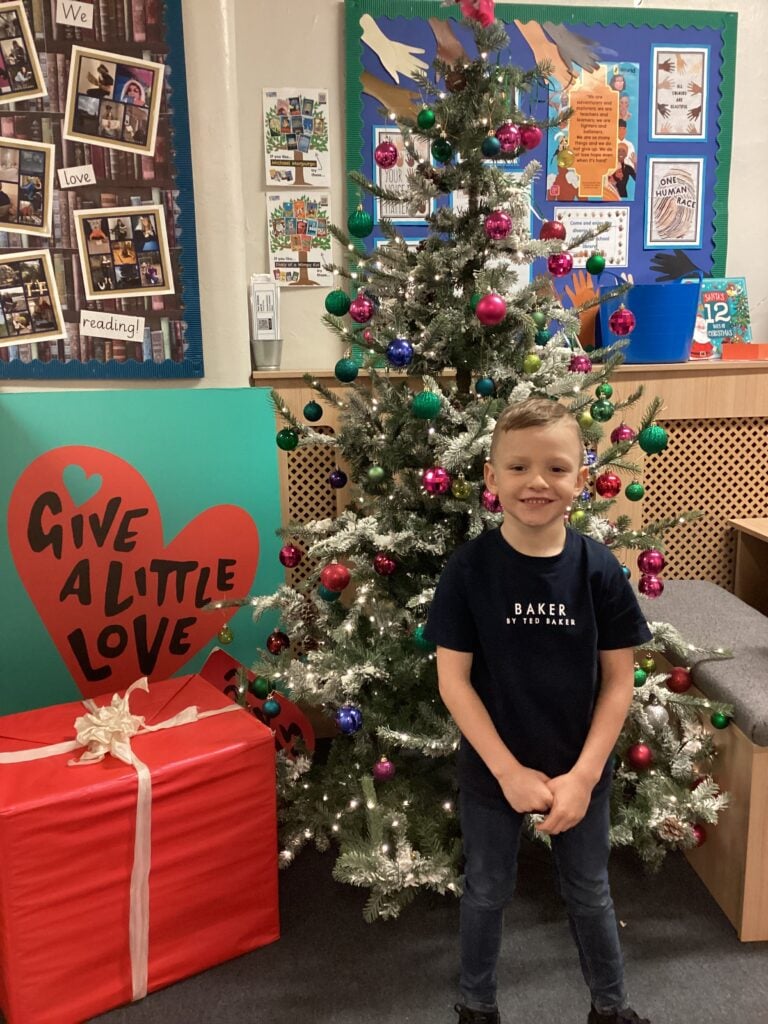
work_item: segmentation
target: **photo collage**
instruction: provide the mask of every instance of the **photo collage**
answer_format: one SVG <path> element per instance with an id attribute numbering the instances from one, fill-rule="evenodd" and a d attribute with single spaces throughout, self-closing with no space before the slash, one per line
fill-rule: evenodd
<path id="1" fill-rule="evenodd" d="M 323 118 L 316 124 L 315 109 L 315 99 L 307 96 L 303 97 L 296 95 L 284 99 L 278 98 L 276 106 L 276 113 L 269 117 L 269 133 L 280 148 L 308 153 L 311 147 L 312 140 L 316 132 L 325 131 L 325 122 Z"/>
<path id="2" fill-rule="evenodd" d="M 21 0 L 11 3 L 0 3 L 0 104 L 36 97 L 45 94 L 45 90 L 37 54 L 24 7 Z"/>
<path id="3" fill-rule="evenodd" d="M 0 256 L 0 346 L 15 344 L 21 341 L 39 341 L 60 337 L 63 332 L 63 322 L 58 298 L 53 281 L 53 269 L 48 251 L 27 252 L 24 256 Z"/>
<path id="4" fill-rule="evenodd" d="M 0 139 L 0 229 L 11 233 L 50 234 L 50 199 L 53 165 L 53 146 L 30 143 L 26 144 L 9 139 Z"/>
<path id="5" fill-rule="evenodd" d="M 86 296 L 90 299 L 103 298 L 105 293 L 117 292 L 124 296 L 170 293 L 173 289 L 170 270 L 170 259 L 164 218 L 160 207 L 129 207 L 94 211 L 79 211 L 75 212 Z"/>

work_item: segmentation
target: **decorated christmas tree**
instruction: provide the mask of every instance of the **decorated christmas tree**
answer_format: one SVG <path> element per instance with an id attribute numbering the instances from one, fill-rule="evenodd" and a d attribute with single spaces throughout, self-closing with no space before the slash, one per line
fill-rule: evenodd
<path id="1" fill-rule="evenodd" d="M 463 0 L 478 56 L 451 64 L 439 60 L 419 81 L 425 103 L 415 119 L 397 119 L 405 148 L 414 161 L 407 195 L 387 191 L 354 174 L 361 194 L 424 209 L 424 200 L 462 193 L 464 203 L 438 202 L 427 220 L 430 235 L 416 247 L 408 245 L 391 223 L 381 223 L 387 245 L 367 251 L 372 218 L 363 201 L 334 235 L 345 248 L 345 262 L 333 269 L 348 285 L 327 295 L 325 321 L 346 349 L 335 370 L 340 386 L 331 390 L 308 378 L 318 394 L 299 419 L 276 392 L 273 397 L 286 425 L 276 437 L 281 449 L 318 445 L 333 451 L 337 462 L 328 487 L 352 486 L 353 500 L 337 518 L 285 526 L 281 562 L 292 568 L 306 557 L 316 567 L 302 583 L 252 601 L 257 616 L 276 608 L 281 619 L 257 662 L 255 692 L 269 699 L 265 715 L 279 714 L 280 693 L 322 709 L 338 730 L 325 757 L 280 759 L 283 863 L 289 863 L 306 842 L 337 847 L 336 878 L 371 890 L 365 916 L 395 917 L 419 889 L 460 892 L 460 849 L 452 774 L 458 732 L 438 696 L 434 652 L 422 632 L 440 570 L 457 545 L 501 523 L 498 501 L 482 484 L 495 419 L 506 405 L 537 395 L 562 402 L 575 413 L 582 430 L 591 483 L 571 509 L 570 526 L 609 546 L 623 564 L 638 559 L 640 591 L 650 602 L 661 593 L 665 532 L 696 517 L 684 512 L 668 521 L 633 526 L 629 516 L 611 517 L 611 506 L 624 485 L 629 499 L 643 496 L 636 448 L 660 459 L 668 439 L 654 420 L 661 402 L 651 400 L 636 431 L 622 422 L 622 412 L 642 395 L 615 402 L 609 376 L 622 359 L 622 338 L 632 331 L 634 317 L 622 306 L 609 319 L 614 343 L 587 353 L 579 345 L 580 309 L 563 308 L 551 280 L 571 272 L 571 251 L 595 235 L 566 238 L 561 223 L 545 221 L 531 237 L 529 184 L 542 167 L 532 158 L 518 175 L 506 175 L 498 162 L 536 149 L 547 129 L 569 115 L 534 122 L 522 102 L 548 79 L 546 63 L 526 72 L 490 59 L 507 47 L 507 36 L 487 0 Z M 637 656 L 635 699 L 616 750 L 612 837 L 615 844 L 632 845 L 653 866 L 668 850 L 702 843 L 725 801 L 709 773 L 714 751 L 708 721 L 725 728 L 730 709 L 690 695 L 689 660 L 698 653 L 670 626 L 652 621 L 653 642 Z M 315 430 L 324 402 L 337 405 L 341 425 L 333 435 Z M 399 154 L 386 139 L 377 146 L 374 160 L 385 169 Z M 679 667 L 669 673 L 656 668 L 654 652 L 666 652 Z M 416 143 L 427 139 L 435 164 L 418 161 Z M 596 251 L 586 269 L 599 274 L 606 262 Z M 529 281 L 529 266 L 544 260 L 548 271 Z"/>

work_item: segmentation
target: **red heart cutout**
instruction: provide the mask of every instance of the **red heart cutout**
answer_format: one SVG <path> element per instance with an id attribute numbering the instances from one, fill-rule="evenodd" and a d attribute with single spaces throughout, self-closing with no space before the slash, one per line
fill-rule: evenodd
<path id="1" fill-rule="evenodd" d="M 18 574 L 75 681 L 86 698 L 124 688 L 143 674 L 158 680 L 172 675 L 210 641 L 238 608 L 207 612 L 202 606 L 210 601 L 243 598 L 249 593 L 258 565 L 259 541 L 256 524 L 246 511 L 235 505 L 217 505 L 197 515 L 167 546 L 164 542 L 160 511 L 151 488 L 136 469 L 110 452 L 86 446 L 67 446 L 47 452 L 31 463 L 17 481 L 9 503 L 8 526 L 10 546 Z M 80 487 L 81 495 L 70 493 L 73 479 L 88 482 L 96 475 L 101 486 Z"/>

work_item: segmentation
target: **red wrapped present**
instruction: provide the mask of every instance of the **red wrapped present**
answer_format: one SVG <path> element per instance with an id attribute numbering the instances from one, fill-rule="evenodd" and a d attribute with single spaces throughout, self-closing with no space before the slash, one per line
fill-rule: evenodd
<path id="1" fill-rule="evenodd" d="M 124 696 L 57 706 L 0 718 L 0 1004 L 9 1024 L 74 1024 L 279 938 L 274 741 L 271 731 L 195 674 L 152 684 L 147 693 L 143 679 Z"/>

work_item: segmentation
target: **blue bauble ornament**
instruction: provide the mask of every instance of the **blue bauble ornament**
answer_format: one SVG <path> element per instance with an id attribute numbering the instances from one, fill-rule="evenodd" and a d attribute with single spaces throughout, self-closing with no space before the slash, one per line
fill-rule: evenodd
<path id="1" fill-rule="evenodd" d="M 588 466 L 592 466 L 596 464 L 598 457 L 598 455 L 596 451 L 590 449 L 585 452 L 584 464 Z"/>
<path id="2" fill-rule="evenodd" d="M 281 708 L 280 703 L 274 698 L 269 698 L 264 703 L 261 710 L 266 717 L 271 719 L 279 715 Z"/>
<path id="3" fill-rule="evenodd" d="M 335 719 L 337 724 L 342 733 L 349 735 L 358 731 L 362 726 L 363 719 L 362 712 L 356 707 L 352 705 L 344 705 L 336 710 Z"/>
<path id="4" fill-rule="evenodd" d="M 387 346 L 386 354 L 389 361 L 394 367 L 402 368 L 408 365 L 412 362 L 414 353 L 413 347 L 407 339 L 401 338 L 395 338 Z"/>
<path id="5" fill-rule="evenodd" d="M 340 592 L 330 590 L 322 584 L 318 584 L 317 591 L 318 595 L 324 600 L 329 603 L 331 603 L 339 599 L 340 595 Z"/>
<path id="6" fill-rule="evenodd" d="M 622 563 L 621 569 L 624 576 L 628 579 L 631 577 L 631 569 L 626 565 Z"/>
<path id="7" fill-rule="evenodd" d="M 488 135 L 483 141 L 481 145 L 481 152 L 486 158 L 491 159 L 498 157 L 501 151 L 501 144 L 498 138 L 494 135 Z"/>
<path id="8" fill-rule="evenodd" d="M 343 471 L 339 469 L 334 469 L 329 475 L 328 479 L 331 486 L 335 489 L 343 488 L 347 484 L 348 480 L 347 474 Z"/>
<path id="9" fill-rule="evenodd" d="M 494 394 L 495 390 L 495 383 L 490 377 L 482 377 L 477 380 L 475 384 L 475 389 L 478 395 L 484 397 L 488 397 Z"/>

